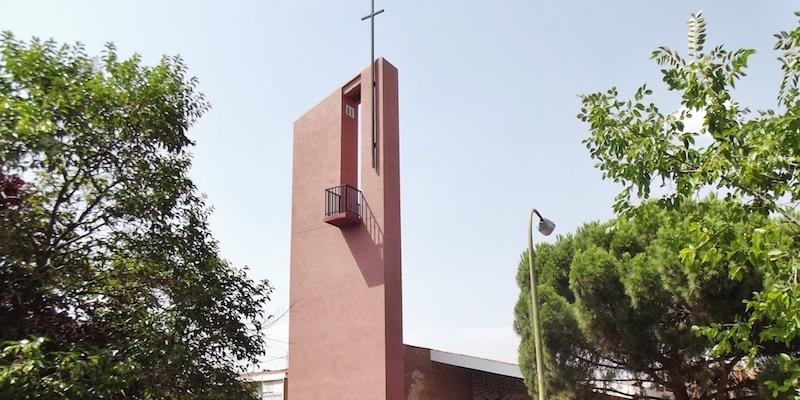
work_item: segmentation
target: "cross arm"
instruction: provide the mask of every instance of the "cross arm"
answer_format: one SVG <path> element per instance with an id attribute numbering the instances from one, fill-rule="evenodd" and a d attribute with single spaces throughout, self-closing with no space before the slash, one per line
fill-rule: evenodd
<path id="1" fill-rule="evenodd" d="M 362 21 L 366 20 L 370 18 L 373 18 L 378 15 L 384 12 L 386 10 L 382 9 L 381 10 L 374 12 L 368 15 L 361 18 Z"/>

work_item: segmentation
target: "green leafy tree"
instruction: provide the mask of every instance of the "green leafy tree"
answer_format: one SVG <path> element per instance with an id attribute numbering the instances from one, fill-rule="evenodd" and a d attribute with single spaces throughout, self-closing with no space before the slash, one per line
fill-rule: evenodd
<path id="1" fill-rule="evenodd" d="M 0 399 L 242 399 L 254 396 L 237 374 L 242 362 L 255 362 L 263 352 L 263 310 L 271 290 L 267 282 L 255 282 L 222 259 L 207 226 L 208 207 L 188 176 L 191 161 L 187 129 L 209 108 L 179 57 L 164 57 L 156 66 L 143 66 L 138 55 L 122 60 L 110 44 L 98 59 L 88 56 L 82 45 L 59 45 L 52 41 L 21 42 L 5 32 L 0 40 L 0 336 Z"/>
<path id="2" fill-rule="evenodd" d="M 724 324 L 714 323 L 703 325 L 699 332 L 717 342 L 713 354 L 721 354 L 732 348 L 744 350 L 752 358 L 775 345 L 792 345 L 775 366 L 784 376 L 769 383 L 773 395 L 788 393 L 800 400 L 800 360 L 796 343 L 800 336 L 800 283 L 798 279 L 800 243 L 800 220 L 796 214 L 800 199 L 800 28 L 777 34 L 775 48 L 781 52 L 779 60 L 783 78 L 778 93 L 777 109 L 753 112 L 736 102 L 733 90 L 736 82 L 744 76 L 751 49 L 728 51 L 720 45 L 705 53 L 706 25 L 700 13 L 689 18 L 689 53 L 687 59 L 664 46 L 655 50 L 651 56 L 661 67 L 666 88 L 680 93 L 682 109 L 675 113 L 664 113 L 646 98 L 653 92 L 644 85 L 629 99 L 620 99 L 616 89 L 584 96 L 580 118 L 591 125 L 591 134 L 585 143 L 605 177 L 624 186 L 615 203 L 615 210 L 626 215 L 636 215 L 638 200 L 655 197 L 663 207 L 679 208 L 688 200 L 708 191 L 724 194 L 726 203 L 739 207 L 755 220 L 762 216 L 773 215 L 790 228 L 777 230 L 756 226 L 738 232 L 737 242 L 742 247 L 729 249 L 735 254 L 720 253 L 725 258 L 746 252 L 757 273 L 763 276 L 763 287 L 745 300 L 747 312 L 741 319 Z M 732 226 L 723 225 L 705 229 L 696 242 L 687 244 L 680 252 L 685 262 L 696 262 L 698 251 L 726 248 L 730 239 L 721 234 Z M 739 265 L 727 263 L 721 271 L 734 279 L 745 279 Z M 685 124 L 692 115 L 702 117 L 702 126 L 698 128 Z M 653 182 L 662 184 L 663 189 L 651 193 Z"/>
<path id="3" fill-rule="evenodd" d="M 782 234 L 787 227 L 764 216 L 753 217 L 742 208 L 711 198 L 701 203 L 684 203 L 681 210 L 668 210 L 653 202 L 641 206 L 636 216 L 603 223 L 590 223 L 583 226 L 573 235 L 560 236 L 554 244 L 539 244 L 535 252 L 536 267 L 541 271 L 540 288 L 547 389 L 549 397 L 569 399 L 597 397 L 596 393 L 618 394 L 627 390 L 620 386 L 645 387 L 671 392 L 677 400 L 700 399 L 755 398 L 764 394 L 764 381 L 775 376 L 763 371 L 776 363 L 779 355 L 798 343 L 766 347 L 755 359 L 760 374 L 746 367 L 747 352 L 737 347 L 718 348 L 710 338 L 696 334 L 694 326 L 729 325 L 751 312 L 741 301 L 762 288 L 763 276 L 748 255 L 755 250 L 750 237 L 742 237 L 739 232 L 752 232 L 756 229 L 774 230 Z M 517 278 L 521 292 L 515 311 L 515 329 L 521 337 L 519 361 L 527 382 L 535 382 L 535 355 L 530 324 L 530 284 L 526 251 L 520 263 Z M 679 253 L 705 236 L 706 230 L 713 230 L 720 238 L 721 246 L 700 248 L 693 256 L 680 258 Z M 638 390 L 638 398 L 658 398 L 657 393 Z M 729 276 L 727 270 L 739 270 L 739 276 Z M 535 394 L 535 385 L 530 385 L 531 395 Z"/>

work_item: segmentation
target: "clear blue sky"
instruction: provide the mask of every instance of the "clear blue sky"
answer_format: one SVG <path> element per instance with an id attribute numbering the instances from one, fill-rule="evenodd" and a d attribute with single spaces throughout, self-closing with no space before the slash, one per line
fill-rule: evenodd
<path id="1" fill-rule="evenodd" d="M 377 54 L 388 58 L 400 71 L 402 215 L 405 343 L 515 362 L 518 337 L 512 331 L 513 309 L 518 293 L 514 277 L 526 240 L 527 211 L 534 205 L 558 224 L 557 233 L 570 233 L 583 222 L 610 217 L 615 186 L 602 180 L 581 143 L 588 127 L 576 119 L 580 94 L 616 86 L 627 94 L 643 82 L 652 85 L 663 110 L 677 110 L 678 98 L 664 90 L 657 65 L 648 59 L 652 49 L 663 44 L 686 52 L 685 22 L 690 13 L 703 8 L 709 25 L 709 44 L 756 48 L 749 75 L 737 88 L 737 100 L 754 108 L 773 107 L 780 74 L 771 34 L 796 26 L 792 1 L 468 1 L 378 0 L 376 7 L 387 9 L 377 20 Z M 37 1 L 0 0 L 0 29 L 13 31 L 18 37 L 52 37 L 61 42 L 81 41 L 95 54 L 110 40 L 124 53 L 139 52 L 147 63 L 155 63 L 162 54 L 182 55 L 214 107 L 190 132 L 195 140 L 193 178 L 215 209 L 211 226 L 225 256 L 235 264 L 250 266 L 252 278 L 269 278 L 277 289 L 270 311 L 280 313 L 288 307 L 292 121 L 369 63 L 369 26 L 358 19 L 367 13 L 369 1 Z M 283 364 L 287 324 L 283 320 L 270 329 L 272 367 Z"/>

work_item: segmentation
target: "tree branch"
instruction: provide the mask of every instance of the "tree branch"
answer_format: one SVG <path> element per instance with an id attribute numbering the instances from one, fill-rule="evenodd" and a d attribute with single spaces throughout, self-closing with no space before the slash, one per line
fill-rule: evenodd
<path id="1" fill-rule="evenodd" d="M 65 169 L 62 172 L 62 177 L 64 178 L 64 182 L 57 196 L 56 200 L 50 213 L 49 220 L 45 232 L 44 241 L 42 244 L 45 248 L 41 255 L 37 260 L 37 268 L 42 268 L 46 265 L 51 253 L 49 248 L 55 244 L 50 241 L 54 233 L 60 207 L 64 203 L 75 193 L 75 190 L 71 191 L 69 196 L 67 196 L 68 189 L 81 172 L 80 168 L 70 180 Z"/>
<path id="2" fill-rule="evenodd" d="M 634 394 L 623 392 L 619 390 L 608 388 L 601 387 L 591 386 L 591 390 L 592 389 L 597 392 L 602 392 L 607 394 L 610 393 L 615 393 L 624 396 L 636 398 L 658 400 L 664 400 L 659 397 L 650 396 L 642 393 L 645 391 L 641 391 L 638 393 Z"/>

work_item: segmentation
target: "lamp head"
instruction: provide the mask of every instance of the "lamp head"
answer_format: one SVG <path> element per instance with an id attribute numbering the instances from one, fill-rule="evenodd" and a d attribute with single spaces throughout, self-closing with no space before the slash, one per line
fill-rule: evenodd
<path id="1" fill-rule="evenodd" d="M 555 227 L 555 223 L 548 219 L 542 217 L 538 225 L 538 231 L 545 236 L 549 235 L 554 231 Z"/>

